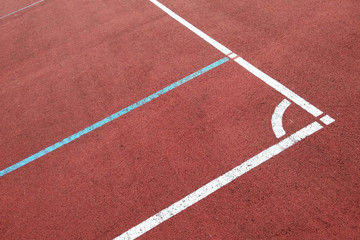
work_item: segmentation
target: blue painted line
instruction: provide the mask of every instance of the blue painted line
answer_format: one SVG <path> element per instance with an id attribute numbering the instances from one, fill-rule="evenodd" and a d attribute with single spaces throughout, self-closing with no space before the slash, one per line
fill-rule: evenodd
<path id="1" fill-rule="evenodd" d="M 139 107 L 151 101 L 185 83 L 201 75 L 202 74 L 211 70 L 228 61 L 229 60 L 226 56 L 225 58 L 219 60 L 186 77 L 176 82 L 141 100 L 98 122 L 62 140 L 49 147 L 5 169 L 0 171 L 0 177 L 1 177 L 19 168 L 24 166 L 29 163 L 59 148 L 92 131 L 100 127 Z"/>

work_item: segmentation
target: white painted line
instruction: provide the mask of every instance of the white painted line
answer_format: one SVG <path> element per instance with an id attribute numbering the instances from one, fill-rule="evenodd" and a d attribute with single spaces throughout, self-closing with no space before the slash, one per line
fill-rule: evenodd
<path id="1" fill-rule="evenodd" d="M 334 122 L 335 120 L 329 116 L 327 115 L 323 117 L 320 119 L 320 120 L 327 125 L 328 125 Z"/>
<path id="2" fill-rule="evenodd" d="M 234 53 L 233 53 L 229 55 L 229 58 L 233 59 L 237 57 L 238 55 Z"/>
<path id="3" fill-rule="evenodd" d="M 272 116 L 271 122 L 273 131 L 274 131 L 276 137 L 279 138 L 285 135 L 286 133 L 283 127 L 283 117 L 284 113 L 289 106 L 292 103 L 285 99 L 281 101 L 275 109 Z"/>
<path id="4" fill-rule="evenodd" d="M 178 201 L 154 215 L 132 228 L 115 238 L 115 240 L 130 239 L 134 239 L 140 236 L 189 207 L 236 179 L 242 175 L 290 147 L 301 140 L 323 128 L 321 124 L 315 122 L 311 124 L 295 133 L 276 144 L 270 147 L 231 170 L 210 182 Z"/>
<path id="5" fill-rule="evenodd" d="M 240 57 L 234 60 L 247 70 L 253 74 L 273 88 L 298 105 L 314 116 L 316 117 L 321 115 L 323 111 L 321 111 L 314 106 L 274 79 L 264 73 Z M 209 43 L 217 49 L 226 55 L 227 55 L 233 52 L 227 48 L 203 32 L 188 22 L 168 8 L 156 0 L 149 0 L 154 4 L 180 23 L 192 31 L 200 37 Z"/>
<path id="6" fill-rule="evenodd" d="M 34 3 L 22 8 L 18 10 L 8 14 L 4 16 L 0 17 L 0 20 L 7 17 L 17 13 L 28 8 L 29 8 L 42 2 L 46 0 L 41 0 L 39 1 Z"/>
<path id="7" fill-rule="evenodd" d="M 165 6 L 156 0 L 150 0 L 150 1 L 169 15 L 177 21 L 186 27 L 193 32 L 206 41 L 220 51 L 226 55 L 227 55 L 233 52 L 224 46 L 197 28 L 181 17 Z"/>
<path id="8" fill-rule="evenodd" d="M 272 78 L 255 67 L 240 57 L 239 57 L 234 61 L 236 62 L 254 75 L 282 94 L 286 97 L 291 100 L 298 105 L 311 114 L 316 117 L 322 114 L 322 111 L 321 111 L 311 104 L 283 85 L 279 82 Z"/>

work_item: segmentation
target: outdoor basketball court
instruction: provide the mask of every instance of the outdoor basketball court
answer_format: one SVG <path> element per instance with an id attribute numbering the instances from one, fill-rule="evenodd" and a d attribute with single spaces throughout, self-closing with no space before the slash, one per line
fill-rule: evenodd
<path id="1" fill-rule="evenodd" d="M 146 239 L 353 239 L 358 238 L 359 199 L 358 182 L 359 124 L 359 54 L 359 2 L 348 0 L 342 3 L 262 1 L 176 1 L 164 0 L 114 1 L 72 1 L 46 0 L 38 1 L 0 2 L 0 106 L 2 110 L 0 117 L 0 210 L 0 236 L 5 239 L 133 239 L 139 237 Z"/>

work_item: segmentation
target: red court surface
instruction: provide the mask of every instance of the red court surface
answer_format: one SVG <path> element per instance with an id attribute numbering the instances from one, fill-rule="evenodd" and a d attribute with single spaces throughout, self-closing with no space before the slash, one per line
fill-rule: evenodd
<path id="1" fill-rule="evenodd" d="M 317 120 L 324 128 L 286 150 L 142 235 L 141 239 L 358 239 L 360 235 L 358 224 L 360 211 L 359 174 L 359 84 L 360 48 L 359 44 L 360 6 L 357 1 L 345 0 L 340 2 L 316 1 L 286 2 L 277 0 L 267 1 L 179 1 L 161 0 L 163 4 L 264 72 L 285 85 L 325 113 L 317 119 L 293 102 L 285 112 L 283 122 L 287 137 Z M 271 120 L 275 108 L 285 97 L 232 60 L 229 61 L 150 102 L 56 150 L 0 178 L 0 239 L 113 239 L 264 150 L 279 142 L 272 129 Z M 47 0 L 32 7 L 0 20 L 0 110 L 0 171 L 85 128 L 224 57 L 222 53 L 148 1 L 73 1 Z M 0 3 L 0 17 L 32 3 L 28 1 L 15 2 Z M 318 120 L 327 114 L 337 120 L 328 126 Z"/>

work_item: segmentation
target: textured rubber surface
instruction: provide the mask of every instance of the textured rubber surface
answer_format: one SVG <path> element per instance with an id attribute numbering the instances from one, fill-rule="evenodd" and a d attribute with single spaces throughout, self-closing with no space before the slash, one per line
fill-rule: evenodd
<path id="1" fill-rule="evenodd" d="M 336 119 L 333 124 L 284 152 L 144 235 L 144 239 L 335 239 L 343 238 L 354 239 L 359 235 L 358 150 L 359 69 L 358 17 L 359 3 L 350 0 L 338 2 L 314 1 L 290 2 L 278 1 L 175 1 L 163 0 L 164 4 L 205 32 Z M 0 179 L 0 235 L 7 239 L 112 239 L 125 231 L 266 148 L 278 142 L 271 129 L 271 118 L 274 108 L 285 98 L 235 63 L 230 61 L 144 106 Z M 72 1 L 48 0 L 32 8 L 0 21 L 0 109 L 4 110 L 0 117 L 0 170 L 15 163 L 192 73 L 224 57 L 221 53 L 146 1 Z M 313 122 L 314 118 L 293 103 L 284 114 L 283 125 L 288 135 Z M 22 7 L 8 1 L 1 10 L 5 14 Z"/>

